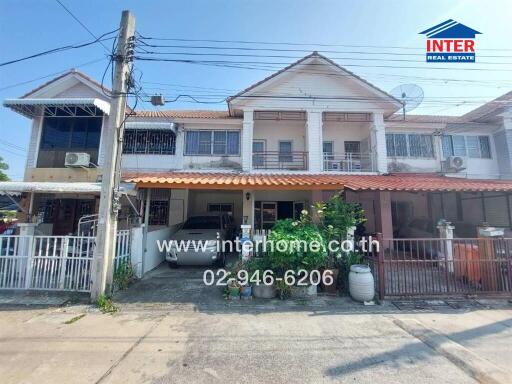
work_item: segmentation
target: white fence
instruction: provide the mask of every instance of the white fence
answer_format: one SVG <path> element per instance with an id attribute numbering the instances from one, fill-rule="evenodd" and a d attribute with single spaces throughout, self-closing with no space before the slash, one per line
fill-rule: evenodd
<path id="1" fill-rule="evenodd" d="M 89 292 L 91 287 L 91 272 L 95 241 L 95 237 L 87 236 L 0 236 L 0 289 L 18 289 L 51 290 Z M 113 266 L 118 267 L 123 261 L 130 260 L 130 230 L 118 231 L 116 243 L 116 253 Z"/>
<path id="2" fill-rule="evenodd" d="M 116 251 L 114 261 L 114 271 L 121 265 L 126 262 L 130 262 L 131 248 L 130 230 L 119 230 L 117 234 L 116 241 Z"/>

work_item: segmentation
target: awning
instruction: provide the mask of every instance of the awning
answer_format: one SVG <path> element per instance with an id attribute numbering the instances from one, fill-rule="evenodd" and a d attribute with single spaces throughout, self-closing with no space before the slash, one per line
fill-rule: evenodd
<path id="1" fill-rule="evenodd" d="M 175 188 L 198 189 L 218 189 L 239 190 L 243 189 L 264 190 L 335 190 L 348 189 L 356 191 L 362 190 L 395 191 L 489 191 L 512 192 L 512 181 L 496 180 L 469 179 L 436 175 L 404 174 L 376 175 L 314 174 L 253 174 L 231 173 L 181 172 L 173 172 L 169 173 L 147 173 L 123 174 L 123 179 L 128 182 L 137 183 L 138 188 Z"/>
<path id="2" fill-rule="evenodd" d="M 85 182 L 0 182 L 0 195 L 18 195 L 24 192 L 47 193 L 81 193 L 100 194 L 101 190 L 101 183 Z M 132 183 L 121 183 L 120 190 L 122 194 L 131 195 L 136 196 L 136 184 Z"/>
<path id="3" fill-rule="evenodd" d="M 79 108 L 86 113 L 92 116 L 97 116 L 97 109 L 105 114 L 109 115 L 110 111 L 110 104 L 106 101 L 96 98 L 22 98 L 20 99 L 8 99 L 4 100 L 3 105 L 10 108 L 14 111 L 23 115 L 29 118 L 40 116 L 45 112 L 50 115 L 54 114 L 56 108 L 64 113 L 64 115 L 72 116 L 76 116 L 76 108 Z"/>

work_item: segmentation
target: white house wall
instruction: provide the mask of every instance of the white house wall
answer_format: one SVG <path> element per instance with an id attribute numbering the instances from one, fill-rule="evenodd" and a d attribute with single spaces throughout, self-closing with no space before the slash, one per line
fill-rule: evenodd
<path id="1" fill-rule="evenodd" d="M 242 191 L 229 191 L 207 190 L 189 190 L 189 195 L 188 214 L 189 216 L 203 215 L 208 214 L 208 204 L 221 203 L 229 203 L 233 204 L 233 217 L 236 224 L 239 225 L 242 223 Z"/>
<path id="2" fill-rule="evenodd" d="M 279 140 L 292 140 L 292 151 L 306 151 L 305 140 L 305 121 L 282 120 L 278 121 L 270 120 L 254 120 L 253 140 L 265 140 L 265 151 L 279 151 Z"/>

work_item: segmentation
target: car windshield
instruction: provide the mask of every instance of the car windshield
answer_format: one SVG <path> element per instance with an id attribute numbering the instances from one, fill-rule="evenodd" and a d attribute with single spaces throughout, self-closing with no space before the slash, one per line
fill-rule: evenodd
<path id="1" fill-rule="evenodd" d="M 184 223 L 183 229 L 220 229 L 220 217 L 214 216 L 194 216 L 196 217 L 191 217 Z"/>

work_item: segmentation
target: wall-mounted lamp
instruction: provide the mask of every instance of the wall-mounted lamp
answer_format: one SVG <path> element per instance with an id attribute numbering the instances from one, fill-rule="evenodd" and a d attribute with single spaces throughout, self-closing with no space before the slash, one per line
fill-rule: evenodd
<path id="1" fill-rule="evenodd" d="M 247 201 L 249 201 L 251 197 L 250 191 L 249 193 L 248 191 L 245 195 Z"/>

